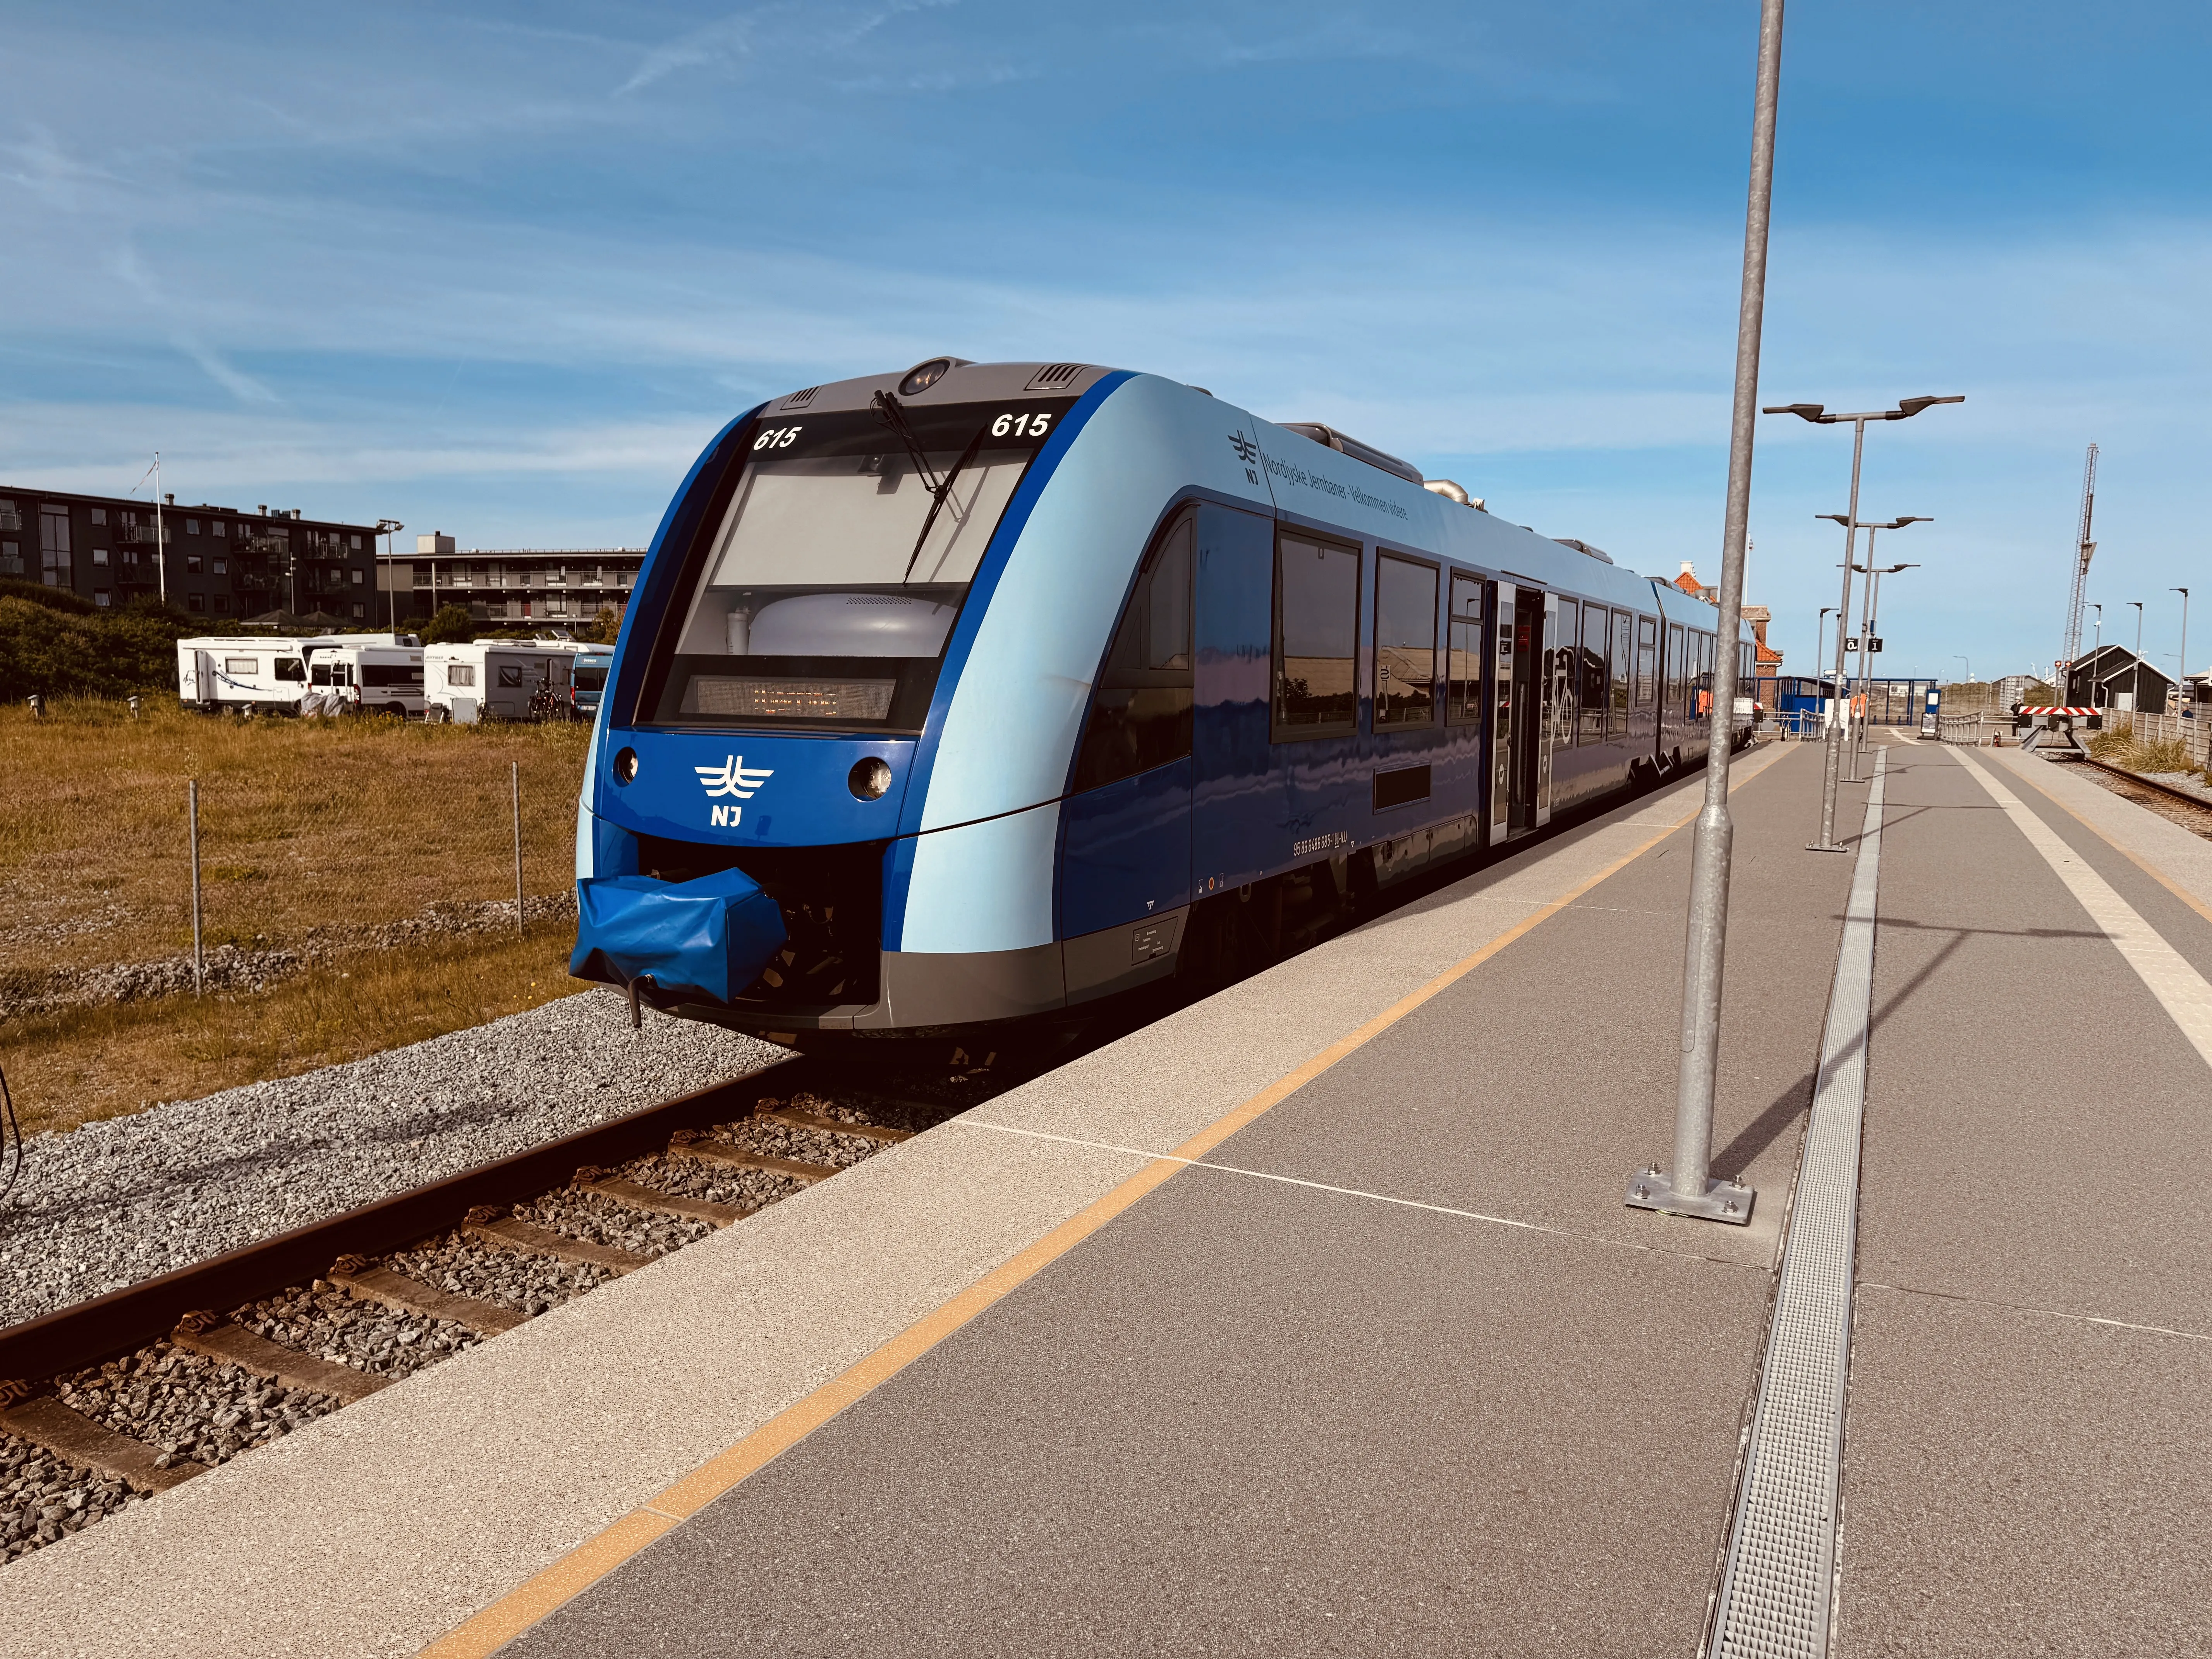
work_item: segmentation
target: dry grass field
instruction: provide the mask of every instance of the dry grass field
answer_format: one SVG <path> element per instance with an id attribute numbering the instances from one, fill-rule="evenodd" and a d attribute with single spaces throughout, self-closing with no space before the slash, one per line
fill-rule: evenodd
<path id="1" fill-rule="evenodd" d="M 175 958 L 191 948 L 186 781 L 199 783 L 204 942 L 264 951 L 318 945 L 318 963 L 255 994 L 167 996 L 0 1020 L 0 1060 L 30 1122 L 51 1127 L 346 1059 L 494 1018 L 576 988 L 562 973 L 570 927 L 541 921 L 527 939 L 483 933 L 334 956 L 378 925 L 434 914 L 437 907 L 514 901 L 510 764 L 520 769 L 525 887 L 532 896 L 564 893 L 572 883 L 574 803 L 589 732 L 583 726 L 427 726 L 369 719 L 337 721 L 207 717 L 151 700 L 137 720 L 119 702 L 61 701 L 36 722 L 18 705 L 0 714 L 0 975 L 26 985 L 67 971 Z"/>

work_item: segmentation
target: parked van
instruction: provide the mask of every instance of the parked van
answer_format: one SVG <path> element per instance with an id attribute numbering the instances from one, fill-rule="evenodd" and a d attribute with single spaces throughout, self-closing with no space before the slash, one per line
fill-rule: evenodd
<path id="1" fill-rule="evenodd" d="M 427 718 L 433 721 L 520 720 L 556 716 L 574 687 L 573 664 L 591 647 L 568 641 L 488 639 L 470 643 L 446 643 L 428 647 L 423 653 Z"/>
<path id="2" fill-rule="evenodd" d="M 326 713 L 359 712 L 420 718 L 424 714 L 424 652 L 411 643 L 398 645 L 361 636 L 348 636 L 336 641 L 311 642 L 305 649 L 308 678 L 301 712 Z"/>
<path id="3" fill-rule="evenodd" d="M 339 646 L 415 647 L 416 640 L 410 633 L 298 638 L 264 635 L 191 637 L 176 642 L 180 702 L 210 711 L 224 708 L 253 708 L 259 711 L 296 713 L 309 684 L 307 654 L 311 648 Z"/>
<path id="4" fill-rule="evenodd" d="M 573 664 L 574 682 L 570 699 L 572 718 L 587 721 L 596 719 L 612 664 L 612 647 L 604 647 L 578 654 Z"/>

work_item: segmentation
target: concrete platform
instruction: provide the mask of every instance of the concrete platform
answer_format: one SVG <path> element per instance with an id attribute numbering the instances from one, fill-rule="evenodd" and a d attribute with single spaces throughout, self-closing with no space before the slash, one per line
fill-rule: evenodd
<path id="1" fill-rule="evenodd" d="M 1727 1229 L 1624 1207 L 1627 1170 L 1669 1146 L 1687 848 L 1701 778 L 1579 827 L 1097 1053 L 619 1282 L 0 1574 L 0 1627 L 23 1653 L 1315 1652 L 1622 1654 L 1697 1650 L 1726 1539 L 1852 861 L 1802 851 L 1818 810 L 1818 749 L 1790 745 L 1741 762 L 1717 1168 L 1760 1189 L 1752 1225 Z M 2044 762 L 1899 743 L 1889 753 L 1844 1504 L 1838 1652 L 2208 1651 L 2205 1463 L 2212 1414 L 2211 1069 L 2070 886 L 2089 872 L 2174 957 L 2165 995 L 2212 967 L 2211 846 Z M 2048 985 L 2073 999 L 2048 1022 L 2022 1020 L 2020 991 Z M 1980 766 L 2043 826 L 2034 841 L 1969 768 Z M 1859 823 L 1865 791 L 1846 787 L 1838 824 Z"/>
<path id="2" fill-rule="evenodd" d="M 1224 1189 L 1239 1179 L 1160 1161 L 1159 1152 L 1196 1157 L 1335 1058 L 1350 1037 L 1455 973 L 1504 991 L 1550 953 L 1545 931 L 1563 922 L 1620 926 L 1650 959 L 1649 1018 L 1666 1008 L 1680 945 L 1663 943 L 1686 866 L 1680 831 L 1698 805 L 1695 778 L 1547 842 L 993 1103 L 989 1127 L 949 1124 L 516 1331 L 18 1565 L 0 1579 L 0 1621 L 27 1653 L 410 1653 L 470 1620 L 583 1547 L 597 1551 L 568 1577 L 674 1524 L 669 1488 L 792 1412 L 821 1412 L 815 1392 L 896 1343 L 926 1352 L 928 1322 L 965 1318 L 1022 1277 L 1057 1230 L 1092 1231 L 1107 1218 L 1087 1212 L 1130 1184 Z M 1670 1066 L 1646 1054 L 1620 1075 L 1621 1060 L 1665 1039 L 1645 1039 L 1592 1038 L 1605 1083 L 1594 1097 L 1617 1125 L 1600 1164 L 1557 1172 L 1580 1187 L 1593 1240 L 1621 1234 L 1618 1188 L 1626 1168 L 1665 1144 L 1665 1115 L 1628 1104 Z M 1741 1121 L 1723 1130 L 1785 1173 L 1790 1155 L 1771 1105 L 1800 1066 L 1796 1053 L 1758 1065 Z M 1746 1342 L 1776 1233 L 1764 1214 L 1750 1233 L 1689 1247 L 1725 1256 Z M 1775 749 L 1739 767 L 1740 800 L 1804 790 L 1809 757 Z M 1565 997 L 1537 1047 L 1606 1027 L 1595 997 L 1613 994 L 1612 968 L 1591 962 L 1600 979 Z M 1590 1091 L 1548 1080 L 1517 1111 L 1533 1118 Z M 1818 1019 L 1818 967 L 1801 1011 L 1775 1027 L 1781 1034 Z M 1704 1527 L 1724 1502 L 1726 1467 L 1714 1472 Z M 1661 886 L 1610 883 L 1649 864 Z M 1630 1253 L 1571 1239 L 1577 1252 Z"/>

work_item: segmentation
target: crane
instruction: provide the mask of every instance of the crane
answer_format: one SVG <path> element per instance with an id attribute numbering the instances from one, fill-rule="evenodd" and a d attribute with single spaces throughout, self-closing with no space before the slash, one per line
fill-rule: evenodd
<path id="1" fill-rule="evenodd" d="M 2069 600 L 2060 684 L 2056 688 L 2063 702 L 2065 696 L 2066 680 L 2079 653 L 2081 617 L 2085 601 L 2087 574 L 2096 545 L 2092 537 L 2094 489 L 2099 447 L 2094 441 L 2087 446 L 2075 545 L 2075 558 Z"/>

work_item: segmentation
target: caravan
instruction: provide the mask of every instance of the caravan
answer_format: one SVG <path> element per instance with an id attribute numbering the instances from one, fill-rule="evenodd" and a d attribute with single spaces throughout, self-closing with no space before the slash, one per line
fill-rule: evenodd
<path id="1" fill-rule="evenodd" d="M 486 639 L 474 642 L 433 645 L 423 651 L 427 720 L 471 724 L 484 720 L 520 720 L 556 717 L 568 701 L 574 681 L 574 659 L 594 647 L 568 641 Z"/>
<path id="2" fill-rule="evenodd" d="M 338 640 L 313 641 L 307 644 L 307 685 L 301 712 L 332 714 L 355 712 L 422 718 L 424 713 L 424 653 L 411 635 L 373 636 L 347 636 Z"/>
<path id="3" fill-rule="evenodd" d="M 179 702 L 210 712 L 228 707 L 265 712 L 299 713 L 303 695 L 310 689 L 309 654 L 313 652 L 365 647 L 397 647 L 414 646 L 413 635 L 385 634 L 292 638 L 268 635 L 188 638 L 177 642 Z"/>

